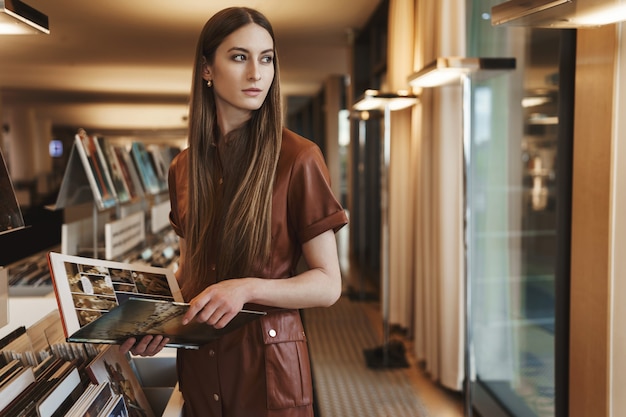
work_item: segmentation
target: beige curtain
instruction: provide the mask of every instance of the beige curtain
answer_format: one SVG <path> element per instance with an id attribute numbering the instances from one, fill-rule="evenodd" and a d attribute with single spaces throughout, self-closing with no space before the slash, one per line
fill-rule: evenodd
<path id="1" fill-rule="evenodd" d="M 445 386 L 456 390 L 460 389 L 463 376 L 463 210 L 462 177 L 463 173 L 462 148 L 462 92 L 459 85 L 418 91 L 420 102 L 410 111 L 392 113 L 392 145 L 390 169 L 390 321 L 409 328 L 414 338 L 416 356 L 423 361 L 430 376 Z M 465 0 L 391 0 L 389 13 L 388 84 L 393 91 L 408 87 L 407 78 L 410 74 L 440 56 L 465 55 Z"/>
<path id="2" fill-rule="evenodd" d="M 408 173 L 411 172 L 411 109 L 391 112 L 391 149 L 389 173 L 389 229 L 390 241 L 389 245 L 390 259 L 389 269 L 390 275 L 390 302 L 389 321 L 408 329 L 412 327 L 413 287 L 413 232 L 414 218 L 410 201 L 407 197 L 412 186 Z M 413 0 L 391 0 L 389 14 L 387 86 L 388 91 L 408 90 L 407 75 L 411 73 L 413 62 L 413 35 L 414 26 Z"/>

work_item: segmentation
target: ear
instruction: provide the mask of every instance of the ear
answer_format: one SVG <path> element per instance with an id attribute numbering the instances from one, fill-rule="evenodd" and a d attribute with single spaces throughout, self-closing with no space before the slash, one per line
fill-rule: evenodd
<path id="1" fill-rule="evenodd" d="M 202 71 L 202 78 L 206 81 L 212 79 L 211 70 L 209 65 L 205 58 L 203 58 Z"/>

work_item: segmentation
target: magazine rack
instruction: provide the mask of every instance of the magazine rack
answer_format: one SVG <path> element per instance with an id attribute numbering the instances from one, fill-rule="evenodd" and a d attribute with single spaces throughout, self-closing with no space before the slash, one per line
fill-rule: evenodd
<path id="1" fill-rule="evenodd" d="M 8 326 L 4 327 L 0 326 L 0 340 L 7 341 L 14 334 L 25 334 L 31 343 L 19 345 L 27 350 L 19 351 L 26 358 L 42 357 L 36 353 L 43 350 L 48 351 L 53 346 L 66 345 L 62 335 L 60 317 L 56 311 L 56 303 L 54 298 L 46 297 L 24 298 L 19 297 L 12 300 L 11 309 L 11 320 Z M 128 355 L 129 363 L 152 410 L 155 417 L 181 417 L 183 400 L 177 386 L 176 357 L 176 349 L 166 348 L 158 354 L 152 357 L 136 357 Z M 13 346 L 7 347 L 0 341 L 0 357 L 8 351 L 14 351 Z M 81 352 L 78 344 L 72 349 L 64 350 Z M 89 377 L 81 367 L 80 374 L 87 378 Z M 35 392 L 34 397 L 38 398 Z"/>
<path id="2" fill-rule="evenodd" d="M 61 184 L 57 199 L 55 204 L 46 208 L 54 211 L 89 203 L 93 204 L 92 216 L 93 236 L 93 254 L 97 257 L 98 249 L 98 218 L 100 210 L 105 209 L 103 204 L 98 204 L 96 199 L 85 168 L 78 154 L 77 147 L 75 143 L 71 149 L 68 162 Z"/>
<path id="3" fill-rule="evenodd" d="M 163 228 L 163 211 L 169 211 L 169 205 L 161 195 L 167 193 L 167 167 L 173 157 L 173 153 L 168 150 L 153 150 L 151 154 L 144 145 L 135 141 L 130 152 L 125 151 L 122 146 L 116 146 L 102 138 L 88 135 L 84 129 L 79 129 L 75 137 L 55 206 L 48 206 L 52 211 L 89 203 L 93 205 L 91 222 L 93 246 L 92 251 L 94 258 L 103 252 L 109 260 L 114 252 L 118 254 L 130 245 L 139 243 L 145 239 L 144 224 L 129 218 L 140 213 L 148 216 L 153 231 Z M 114 228 L 118 236 L 122 233 L 131 233 L 127 230 L 141 228 L 142 235 L 123 236 L 118 240 L 124 242 L 126 246 L 111 250 L 115 243 L 108 238 L 112 234 L 105 231 L 105 248 L 100 248 L 98 243 L 100 215 L 110 209 L 115 209 L 116 224 L 106 223 L 105 228 Z M 150 160 L 160 161 L 158 172 Z M 125 204 L 141 202 L 141 207 Z M 71 231 L 66 234 L 74 236 L 82 234 Z M 81 230 L 85 230 L 82 223 L 75 226 Z M 69 249 L 72 245 L 68 242 L 65 247 Z M 167 224 L 167 212 L 164 219 Z"/>

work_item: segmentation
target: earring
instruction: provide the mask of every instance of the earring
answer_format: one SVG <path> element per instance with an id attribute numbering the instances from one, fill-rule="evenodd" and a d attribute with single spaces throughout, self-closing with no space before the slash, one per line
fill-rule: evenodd
<path id="1" fill-rule="evenodd" d="M 211 88 L 213 84 L 212 80 L 207 80 L 207 87 Z"/>

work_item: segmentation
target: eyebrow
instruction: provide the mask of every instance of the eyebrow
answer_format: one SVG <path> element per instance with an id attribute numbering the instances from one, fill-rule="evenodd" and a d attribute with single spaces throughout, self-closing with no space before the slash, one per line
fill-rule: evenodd
<path id="1" fill-rule="evenodd" d="M 237 51 L 246 52 L 244 53 L 249 53 L 251 52 L 247 49 L 242 47 L 233 47 L 229 49 L 228 52 Z M 274 53 L 274 49 L 267 49 L 262 51 L 261 50 L 261 54 Z"/>

